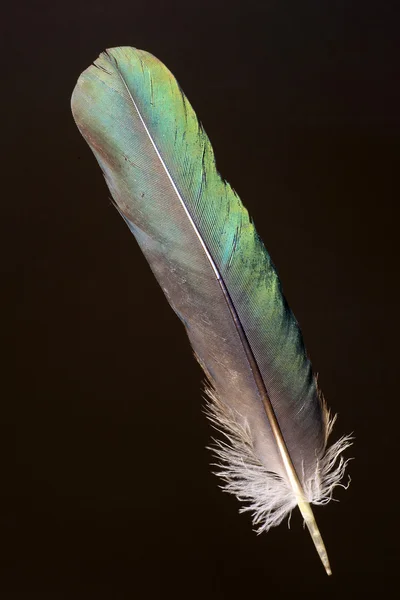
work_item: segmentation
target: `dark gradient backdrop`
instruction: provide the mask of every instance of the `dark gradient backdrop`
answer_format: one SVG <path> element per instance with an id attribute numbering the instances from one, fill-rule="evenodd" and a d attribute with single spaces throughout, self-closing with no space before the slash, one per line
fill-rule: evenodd
<path id="1" fill-rule="evenodd" d="M 398 72 L 398 2 L 327 0 L 160 1 L 24 1 L 2 8 L 5 47 L 1 55 L 2 147 L 2 228 L 3 338 L 0 471 L 0 598 L 220 599 L 283 598 L 396 598 L 399 565 L 398 474 L 398 223 L 394 204 L 398 197 L 399 99 Z M 201 409 L 201 372 L 193 358 L 181 324 L 168 306 L 132 236 L 111 205 L 101 172 L 71 119 L 69 99 L 77 77 L 104 48 L 130 44 L 152 52 L 169 66 L 180 82 L 212 140 L 221 174 L 232 183 L 249 209 L 281 275 L 286 295 L 303 329 L 306 344 L 329 404 L 340 415 L 333 436 L 355 431 L 350 490 L 337 490 L 337 502 L 315 511 L 330 554 L 334 576 L 327 579 L 298 514 L 293 515 L 290 532 L 285 525 L 257 538 L 247 515 L 238 515 L 239 502 L 220 491 L 205 448 L 212 434 Z"/>

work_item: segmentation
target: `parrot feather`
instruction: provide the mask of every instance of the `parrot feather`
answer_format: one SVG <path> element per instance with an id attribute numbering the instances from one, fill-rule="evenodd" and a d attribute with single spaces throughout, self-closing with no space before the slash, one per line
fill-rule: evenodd
<path id="1" fill-rule="evenodd" d="M 333 422 L 319 391 L 297 322 L 284 298 L 277 272 L 247 212 L 234 190 L 219 175 L 209 139 L 174 77 L 162 63 L 149 53 L 129 47 L 108 49 L 80 76 L 72 97 L 72 110 L 77 125 L 97 159 L 117 207 L 138 242 L 170 304 L 184 325 L 195 354 L 207 377 L 208 414 L 214 425 L 226 435 L 216 443 L 215 451 L 226 490 L 245 502 L 244 510 L 252 510 L 254 523 L 260 532 L 277 525 L 298 505 L 327 572 L 331 572 L 325 548 L 309 504 L 324 504 L 331 498 L 333 489 L 342 480 L 346 463 L 341 454 L 350 444 L 350 438 L 345 436 L 327 450 L 327 441 Z"/>

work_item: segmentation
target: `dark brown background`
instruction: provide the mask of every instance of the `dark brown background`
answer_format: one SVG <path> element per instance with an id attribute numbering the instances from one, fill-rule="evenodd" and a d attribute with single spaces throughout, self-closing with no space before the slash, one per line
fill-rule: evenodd
<path id="1" fill-rule="evenodd" d="M 86 1 L 13 2 L 3 13 L 1 76 L 3 177 L 2 224 L 3 339 L 0 471 L 0 598 L 171 598 L 243 599 L 258 596 L 278 598 L 321 596 L 325 598 L 396 597 L 399 564 L 398 475 L 398 222 L 395 210 L 399 133 L 398 2 L 288 1 Z M 290 532 L 285 524 L 258 538 L 251 530 L 250 516 L 238 516 L 238 501 L 221 492 L 209 466 L 210 456 L 206 448 L 212 432 L 201 410 L 201 375 L 179 322 L 167 304 L 132 236 L 110 203 L 100 170 L 73 123 L 68 101 L 78 75 L 106 47 L 130 44 L 150 51 L 169 66 L 190 99 L 212 140 L 221 174 L 232 183 L 250 211 L 280 273 L 286 295 L 302 327 L 308 350 L 330 405 L 340 415 L 333 436 L 355 431 L 350 490 L 337 490 L 335 503 L 315 511 L 331 557 L 334 577 L 327 579 L 297 513 L 293 515 Z"/>

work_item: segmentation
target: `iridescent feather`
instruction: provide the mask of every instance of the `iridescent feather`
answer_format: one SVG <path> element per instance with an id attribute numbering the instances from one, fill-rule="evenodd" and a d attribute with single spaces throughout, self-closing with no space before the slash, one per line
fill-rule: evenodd
<path id="1" fill-rule="evenodd" d="M 215 425 L 225 433 L 225 441 L 218 442 L 215 450 L 220 462 L 219 473 L 226 483 L 226 489 L 246 503 L 244 510 L 252 510 L 255 524 L 260 532 L 278 524 L 298 504 L 326 569 L 330 573 L 326 551 L 311 511 L 310 503 L 325 504 L 343 476 L 346 463 L 340 455 L 350 442 L 347 436 L 327 450 L 327 439 L 333 422 L 319 393 L 298 325 L 283 296 L 279 279 L 269 256 L 238 196 L 217 172 L 212 147 L 193 110 L 173 76 L 163 64 L 147 52 L 123 47 L 106 51 L 80 76 L 72 97 L 72 109 L 76 123 L 97 158 L 117 207 L 138 242 L 170 304 L 184 324 L 196 356 L 208 378 L 209 415 Z"/>

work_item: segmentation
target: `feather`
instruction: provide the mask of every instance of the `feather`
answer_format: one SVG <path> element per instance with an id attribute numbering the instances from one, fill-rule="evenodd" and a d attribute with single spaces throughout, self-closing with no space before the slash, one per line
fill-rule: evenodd
<path id="1" fill-rule="evenodd" d="M 117 207 L 138 242 L 170 304 L 184 325 L 195 354 L 207 377 L 208 413 L 215 426 L 225 433 L 224 441 L 218 441 L 215 450 L 219 463 L 219 471 L 227 490 L 246 503 L 244 510 L 252 510 L 254 523 L 260 532 L 277 525 L 298 505 L 327 572 L 331 572 L 326 551 L 309 504 L 327 503 L 344 473 L 346 462 L 340 454 L 350 443 L 350 437 L 343 438 L 327 450 L 327 440 L 333 422 L 319 392 L 297 323 L 284 298 L 276 271 L 267 252 L 238 196 L 217 172 L 212 147 L 191 106 L 170 71 L 151 54 L 129 47 L 108 49 L 80 76 L 72 97 L 72 110 L 77 125 L 97 159 Z"/>

